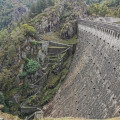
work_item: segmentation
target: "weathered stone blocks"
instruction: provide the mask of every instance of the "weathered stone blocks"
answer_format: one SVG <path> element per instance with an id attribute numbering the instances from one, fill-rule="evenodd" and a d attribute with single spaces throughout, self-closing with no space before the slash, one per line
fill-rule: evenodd
<path id="1" fill-rule="evenodd" d="M 101 119 L 102 118 L 108 118 L 113 117 L 120 116 L 120 66 L 120 62 L 119 64 L 120 58 L 120 51 L 119 53 L 120 45 L 119 38 L 117 34 L 119 34 L 119 30 L 118 26 L 117 28 L 113 26 L 102 23 L 98 23 L 82 21 L 83 22 L 79 22 L 78 27 L 78 42 L 74 58 L 71 67 L 70 71 L 65 81 L 61 87 L 53 101 L 53 107 L 50 115 L 54 117 L 80 117 Z"/>

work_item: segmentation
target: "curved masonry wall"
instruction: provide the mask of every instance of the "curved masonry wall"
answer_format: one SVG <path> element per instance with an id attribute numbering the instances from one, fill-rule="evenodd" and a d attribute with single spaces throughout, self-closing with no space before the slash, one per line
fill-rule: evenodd
<path id="1" fill-rule="evenodd" d="M 78 42 L 75 55 L 71 66 L 70 71 L 65 81 L 59 90 L 53 101 L 50 106 L 51 113 L 50 116 L 55 117 L 77 117 L 94 118 L 98 119 L 105 118 L 120 116 L 120 50 L 120 34 L 119 32 L 120 28 L 115 26 L 109 25 L 107 25 L 103 23 L 96 23 L 89 21 L 82 21 L 82 20 L 78 22 Z"/>

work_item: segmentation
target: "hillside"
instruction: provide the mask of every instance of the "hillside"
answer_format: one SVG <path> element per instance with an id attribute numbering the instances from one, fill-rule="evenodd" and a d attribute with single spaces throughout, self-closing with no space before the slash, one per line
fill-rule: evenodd
<path id="1" fill-rule="evenodd" d="M 0 0 L 0 29 L 5 28 L 3 27 L 9 26 L 7 25 L 14 21 L 18 21 L 20 17 L 21 19 L 22 15 L 24 15 L 28 13 L 28 10 L 32 4 L 32 3 L 36 1 L 37 0 Z"/>
<path id="2" fill-rule="evenodd" d="M 1 109 L 0 112 L 0 119 L 9 120 L 22 120 L 16 116 L 11 115 L 6 113 L 1 112 Z M 0 106 L 0 110 L 2 107 L 4 106 Z"/>
<path id="3" fill-rule="evenodd" d="M 76 31 L 77 33 L 77 18 L 84 16 L 84 11 L 86 11 L 86 5 L 84 1 L 78 0 L 74 3 L 73 0 L 66 1 L 68 0 L 62 0 L 62 2 L 58 1 L 53 4 L 53 1 L 46 0 L 46 2 L 42 1 L 45 4 L 38 10 L 33 6 L 39 6 L 38 2 L 32 5 L 31 10 L 31 16 L 29 16 L 29 20 L 24 25 L 24 22 L 20 23 L 20 22 L 14 24 L 9 28 L 9 27 L 0 31 L 0 89 L 2 98 L 4 98 L 0 104 L 4 105 L 2 111 L 10 113 L 14 115 L 18 115 L 23 118 L 33 113 L 39 109 L 40 110 L 47 103 L 52 99 L 58 90 L 65 78 L 69 70 L 69 69 L 75 49 L 77 38 Z M 18 2 L 11 1 L 11 4 L 17 6 Z M 26 2 L 18 1 L 22 4 L 27 4 Z M 4 4 L 8 4 L 7 0 Z"/>
<path id="4" fill-rule="evenodd" d="M 93 41 L 95 40 L 93 36 L 88 35 L 81 30 L 79 33 L 78 28 L 78 19 L 89 19 L 89 16 L 97 17 L 98 16 L 115 16 L 119 17 L 119 5 L 118 0 L 110 1 L 102 0 L 104 1 L 99 0 L 98 3 L 90 0 L 86 2 L 91 5 L 89 6 L 86 5 L 85 0 L 18 0 L 0 0 L 0 9 L 1 7 L 0 16 L 0 80 L 0 104 L 4 105 L 2 112 L 18 116 L 22 119 L 27 118 L 33 119 L 37 110 L 40 116 L 41 117 L 45 116 L 62 117 L 68 117 L 72 114 L 73 117 L 80 117 L 82 116 L 86 118 L 104 118 L 113 117 L 111 107 L 110 110 L 111 114 L 108 113 L 106 109 L 99 109 L 104 112 L 96 113 L 99 111 L 94 104 L 93 108 L 97 109 L 92 115 L 88 113 L 94 109 L 86 109 L 88 105 L 82 105 L 82 108 L 78 103 L 76 99 L 82 100 L 80 91 L 86 93 L 88 91 L 80 90 L 83 86 L 83 82 L 75 76 L 79 76 L 79 71 L 83 66 L 82 76 L 77 77 L 82 78 L 85 80 L 91 76 L 84 77 L 85 73 L 85 69 L 89 69 L 87 63 L 90 60 L 85 57 L 89 52 L 93 50 L 85 48 L 83 42 L 80 41 L 84 34 L 85 35 L 89 37 L 84 40 L 84 42 L 91 37 Z M 75 97 L 73 91 L 77 91 L 78 88 L 79 93 L 77 97 Z M 92 75 L 97 75 L 94 73 L 94 69 L 90 68 L 92 72 L 88 72 Z M 117 106 L 115 101 L 113 98 L 112 104 Z M 61 97 L 59 100 L 59 94 L 62 90 Z M 83 55 L 83 60 L 79 61 L 81 56 Z M 79 114 L 78 111 L 77 107 L 81 108 Z M 111 57 L 114 64 L 114 59 L 112 55 Z M 95 101 L 91 98 L 89 102 Z M 117 37 L 120 36 L 117 34 L 113 34 Z M 65 104 L 59 104 L 59 101 Z M 98 48 L 101 48 L 100 43 Z M 85 102 L 86 98 L 82 101 Z M 86 51 L 86 54 L 82 54 Z M 96 80 L 98 78 L 95 76 Z M 89 90 L 91 89 L 87 88 L 89 92 Z M 113 93 L 110 91 L 111 95 Z M 94 23 L 91 24 L 94 26 Z M 110 49 L 111 51 L 114 49 Z M 97 99 L 95 95 L 95 99 Z M 109 106 L 108 104 L 105 106 Z"/>
<path id="5" fill-rule="evenodd" d="M 91 0 L 87 3 L 91 5 L 89 6 L 88 11 L 88 15 L 99 16 L 103 16 L 103 17 L 107 16 L 120 17 L 120 1 L 118 0 L 106 0 L 98 1 L 96 2 L 95 0 L 95 2 Z"/>
<path id="6" fill-rule="evenodd" d="M 109 6 L 115 7 L 120 5 L 120 4 L 119 0 L 86 0 L 87 5 L 88 4 L 98 3 L 102 4 L 100 3 L 104 4 L 102 3 L 106 4 L 109 4 Z"/>

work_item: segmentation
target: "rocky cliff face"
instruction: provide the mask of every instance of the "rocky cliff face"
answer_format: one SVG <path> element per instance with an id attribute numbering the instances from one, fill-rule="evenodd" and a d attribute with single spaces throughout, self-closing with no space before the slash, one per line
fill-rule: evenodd
<path id="1" fill-rule="evenodd" d="M 0 57 L 0 90 L 4 93 L 5 97 L 5 101 L 8 106 L 10 100 L 14 104 L 11 108 L 11 105 L 9 110 L 16 113 L 19 105 L 23 114 L 30 114 L 33 107 L 35 107 L 35 112 L 37 107 L 41 107 L 50 101 L 53 97 L 59 88 L 61 84 L 65 78 L 70 66 L 72 58 L 72 54 L 74 53 L 75 49 L 75 45 L 68 45 L 55 43 L 47 41 L 42 41 L 38 36 L 50 32 L 54 32 L 58 31 L 61 38 L 70 40 L 68 39 L 72 38 L 76 34 L 77 30 L 77 26 L 76 22 L 79 17 L 83 17 L 85 11 L 84 6 L 85 8 L 85 4 L 82 0 L 78 0 L 75 2 L 72 0 L 65 0 L 57 1 L 54 7 L 47 8 L 40 14 L 30 20 L 28 24 L 25 24 L 18 26 L 17 25 L 13 26 L 13 30 L 6 32 L 6 37 L 1 46 Z M 14 20 L 18 20 L 19 17 L 21 17 L 29 11 L 23 6 L 15 9 L 14 12 Z M 36 29 L 36 32 L 32 26 L 29 25 L 33 25 Z M 27 109 L 26 106 L 30 106 Z"/>
<path id="2" fill-rule="evenodd" d="M 58 0 L 55 6 L 56 7 L 48 8 L 41 14 L 37 16 L 33 19 L 31 20 L 31 24 L 35 26 L 35 27 L 38 31 L 40 34 L 44 34 L 48 32 L 54 31 L 54 32 L 60 28 L 60 34 L 61 38 L 65 39 L 69 39 L 73 37 L 75 34 L 77 30 L 76 27 L 77 29 L 76 23 L 77 19 L 84 16 L 86 11 L 86 5 L 84 1 L 78 0 L 74 1 L 70 0 L 62 0 L 60 1 Z"/>
<path id="3" fill-rule="evenodd" d="M 13 18 L 12 16 L 13 20 L 11 21 L 15 22 L 19 20 L 21 17 L 21 20 L 23 16 L 27 16 L 28 14 L 28 8 L 24 6 L 23 8 L 23 6 L 19 6 L 19 7 L 15 9 L 13 13 Z"/>
<path id="4" fill-rule="evenodd" d="M 10 25 L 15 22 L 19 20 L 20 23 L 21 21 L 22 18 L 23 20 L 23 16 L 27 16 L 28 14 L 28 10 L 29 10 L 31 5 L 35 2 L 37 1 L 35 0 L 1 0 L 0 3 L 1 10 L 0 13 L 0 29 L 1 29 Z"/>

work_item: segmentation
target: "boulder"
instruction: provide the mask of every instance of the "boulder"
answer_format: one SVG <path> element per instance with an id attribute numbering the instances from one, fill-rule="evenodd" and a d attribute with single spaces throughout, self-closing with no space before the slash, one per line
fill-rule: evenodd
<path id="1" fill-rule="evenodd" d="M 77 29 L 77 26 L 76 21 L 72 21 L 72 22 L 65 23 L 62 28 L 60 32 L 60 37 L 63 39 L 69 39 L 73 37 L 76 33 Z"/>

